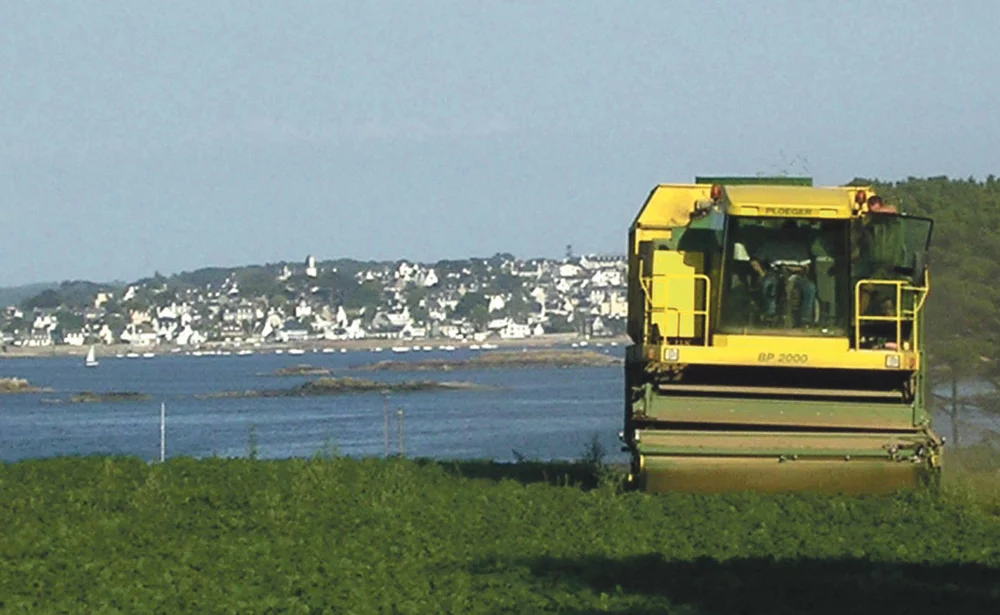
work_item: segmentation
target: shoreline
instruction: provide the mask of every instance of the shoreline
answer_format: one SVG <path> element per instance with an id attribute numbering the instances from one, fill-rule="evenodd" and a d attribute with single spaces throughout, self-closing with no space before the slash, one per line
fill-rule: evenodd
<path id="1" fill-rule="evenodd" d="M 234 354 L 242 350 L 248 350 L 254 353 L 273 353 L 277 351 L 301 350 L 307 352 L 330 350 L 337 352 L 343 351 L 368 351 L 380 348 L 385 352 L 392 353 L 391 348 L 399 346 L 410 348 L 414 352 L 424 352 L 424 347 L 440 351 L 442 346 L 452 347 L 456 350 L 468 349 L 475 345 L 507 349 L 518 348 L 530 348 L 534 349 L 579 344 L 586 348 L 592 348 L 599 345 L 608 346 L 612 345 L 625 346 L 632 342 L 625 336 L 587 339 L 575 334 L 548 334 L 522 339 L 488 339 L 482 342 L 467 340 L 462 341 L 445 338 L 432 338 L 408 340 L 376 339 L 344 340 L 333 341 L 319 340 L 283 343 L 238 344 L 226 342 L 214 342 L 193 346 L 166 344 L 147 346 L 135 346 L 127 344 L 95 345 L 98 360 L 110 358 L 131 353 L 152 353 L 156 355 L 183 355 L 195 352 L 209 353 L 218 352 L 230 352 Z M 89 345 L 77 346 L 59 345 L 55 346 L 29 348 L 8 346 L 6 352 L 0 352 L 0 359 L 43 358 L 58 358 L 77 357 L 82 361 L 89 349 Z"/>

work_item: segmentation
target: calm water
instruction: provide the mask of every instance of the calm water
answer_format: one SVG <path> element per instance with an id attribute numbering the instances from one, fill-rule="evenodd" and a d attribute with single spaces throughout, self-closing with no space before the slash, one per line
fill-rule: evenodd
<path id="1" fill-rule="evenodd" d="M 616 434 L 622 429 L 622 371 L 621 367 L 458 370 L 447 372 L 358 372 L 351 368 L 385 359 L 413 361 L 434 358 L 469 358 L 471 351 L 390 353 L 360 351 L 343 354 L 310 353 L 299 356 L 267 354 L 195 357 L 168 353 L 150 359 L 102 357 L 98 369 L 83 368 L 81 358 L 0 359 L 0 377 L 21 376 L 37 386 L 54 389 L 51 393 L 0 396 L 0 461 L 78 454 L 128 454 L 151 460 L 159 457 L 160 402 L 167 404 L 167 456 L 243 456 L 249 453 L 252 428 L 259 456 L 266 458 L 310 456 L 333 447 L 346 456 L 376 456 L 385 454 L 385 400 L 378 394 L 294 398 L 201 400 L 194 395 L 221 391 L 294 387 L 306 379 L 267 376 L 282 367 L 302 363 L 336 369 L 338 374 L 390 381 L 419 379 L 472 382 L 493 387 L 487 390 L 395 393 L 390 397 L 391 451 L 398 451 L 398 408 L 403 410 L 403 445 L 408 456 L 513 460 L 518 456 L 535 459 L 579 459 L 595 433 L 611 458 L 624 460 Z M 45 401 L 83 391 L 126 391 L 149 393 L 151 401 L 101 404 L 52 404 Z M 997 418 L 968 408 L 963 415 L 968 444 L 997 429 Z M 949 419 L 940 415 L 934 421 L 939 434 L 950 436 Z M 598 349 L 622 357 L 621 347 Z"/>
<path id="2" fill-rule="evenodd" d="M 469 382 L 491 386 L 490 390 L 395 393 L 390 396 L 391 450 L 398 451 L 398 408 L 403 410 L 403 442 L 406 455 L 439 458 L 489 458 L 508 462 L 518 456 L 541 459 L 578 459 L 595 434 L 613 458 L 619 456 L 623 385 L 621 368 L 544 368 L 405 373 L 352 371 L 351 367 L 386 359 L 469 358 L 471 351 L 390 353 L 358 351 L 344 354 L 307 353 L 301 356 L 266 354 L 197 357 L 166 353 L 150 359 L 102 357 L 98 369 L 84 369 L 80 357 L 0 360 L 0 377 L 21 376 L 37 386 L 52 388 L 52 393 L 0 396 L 0 459 L 7 461 L 72 454 L 129 454 L 152 460 L 159 456 L 160 402 L 167 404 L 167 456 L 246 456 L 252 428 L 260 458 L 311 456 L 333 445 L 342 454 L 357 456 L 383 455 L 385 451 L 385 400 L 379 394 L 263 399 L 196 399 L 194 395 L 231 390 L 288 388 L 306 379 L 266 376 L 281 367 L 302 363 L 336 369 L 338 374 L 387 381 L 420 379 Z M 83 391 L 136 391 L 152 395 L 151 401 L 101 404 L 52 404 L 45 401 Z M 604 348 L 605 352 L 621 355 L 621 348 Z"/>

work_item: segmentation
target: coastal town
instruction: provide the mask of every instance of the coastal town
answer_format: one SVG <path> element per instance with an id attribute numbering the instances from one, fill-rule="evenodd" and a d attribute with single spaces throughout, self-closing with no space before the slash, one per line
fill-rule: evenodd
<path id="1" fill-rule="evenodd" d="M 0 323 L 4 350 L 104 345 L 124 345 L 150 351 L 155 347 L 189 348 L 242 347 L 265 344 L 289 345 L 331 342 L 384 341 L 387 346 L 418 341 L 489 343 L 493 340 L 525 340 L 558 333 L 585 339 L 624 335 L 627 310 L 626 285 L 627 262 L 623 256 L 573 255 L 570 246 L 564 259 L 518 259 L 509 254 L 425 264 L 404 260 L 392 262 L 361 262 L 347 259 L 319 262 L 311 255 L 299 262 L 224 268 L 208 268 L 167 276 L 159 274 L 127 284 L 65 281 L 4 309 Z"/>

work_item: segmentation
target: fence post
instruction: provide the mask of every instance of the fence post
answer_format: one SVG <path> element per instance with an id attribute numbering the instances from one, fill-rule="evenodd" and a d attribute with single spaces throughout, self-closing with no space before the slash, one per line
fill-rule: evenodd
<path id="1" fill-rule="evenodd" d="M 390 417 L 389 400 L 387 394 L 383 394 L 384 402 L 384 455 L 387 459 L 390 454 Z"/>
<path id="2" fill-rule="evenodd" d="M 399 408 L 397 413 L 398 419 L 398 433 L 399 455 L 402 457 L 404 454 L 404 412 L 402 408 Z"/>
<path id="3" fill-rule="evenodd" d="M 165 460 L 166 443 L 165 440 L 165 402 L 161 402 L 160 425 L 160 461 L 162 464 Z"/>

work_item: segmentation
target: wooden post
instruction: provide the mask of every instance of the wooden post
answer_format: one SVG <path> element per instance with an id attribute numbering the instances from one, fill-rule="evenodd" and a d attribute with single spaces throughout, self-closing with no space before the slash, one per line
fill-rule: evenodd
<path id="1" fill-rule="evenodd" d="M 398 435 L 399 455 L 402 457 L 404 454 L 404 412 L 402 408 L 399 408 L 397 413 L 398 419 Z"/>
<path id="2" fill-rule="evenodd" d="M 166 444 L 165 441 L 165 402 L 161 402 L 160 425 L 160 461 L 161 463 L 165 461 Z"/>
<path id="3" fill-rule="evenodd" d="M 384 393 L 384 456 L 387 458 L 390 454 L 390 413 L 388 395 Z"/>

